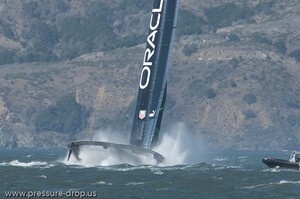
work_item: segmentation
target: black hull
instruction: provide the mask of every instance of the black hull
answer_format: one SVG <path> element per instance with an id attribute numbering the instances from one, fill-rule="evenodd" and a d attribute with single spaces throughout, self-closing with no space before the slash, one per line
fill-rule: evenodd
<path id="1" fill-rule="evenodd" d="M 265 158 L 261 160 L 263 161 L 262 162 L 268 166 L 268 167 L 273 168 L 283 168 L 299 170 L 300 169 L 299 164 L 299 162 L 291 162 L 287 160 L 285 160 L 274 158 Z"/>
<path id="2" fill-rule="evenodd" d="M 68 146 L 69 150 L 67 160 L 69 160 L 72 153 L 79 162 L 81 159 L 79 157 L 80 146 L 99 146 L 103 147 L 103 149 L 113 148 L 117 150 L 118 151 L 126 153 L 133 153 L 139 155 L 152 155 L 155 160 L 156 160 L 157 164 L 163 162 L 164 158 L 162 155 L 152 150 L 138 147 L 129 145 L 119 144 L 111 143 L 107 142 L 95 141 L 73 141 L 75 142 L 71 142 Z"/>

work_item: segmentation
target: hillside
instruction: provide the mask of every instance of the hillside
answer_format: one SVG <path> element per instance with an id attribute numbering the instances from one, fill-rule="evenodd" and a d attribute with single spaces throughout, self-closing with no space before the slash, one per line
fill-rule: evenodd
<path id="1" fill-rule="evenodd" d="M 17 147 L 65 147 L 69 141 L 82 138 L 90 138 L 101 129 L 108 129 L 128 135 L 131 129 L 134 106 L 150 13 L 152 3 L 145 0 L 138 1 L 128 0 L 121 1 L 37 0 L 13 1 L 0 0 L 0 147 L 12 148 Z M 259 150 L 278 149 L 299 149 L 300 135 L 300 72 L 299 68 L 300 56 L 300 12 L 300 4 L 295 1 L 282 2 L 278 0 L 260 1 L 208 1 L 182 0 L 173 55 L 173 61 L 169 73 L 168 93 L 163 122 L 163 132 L 179 122 L 184 123 L 190 132 L 199 136 L 216 148 L 227 149 Z"/>

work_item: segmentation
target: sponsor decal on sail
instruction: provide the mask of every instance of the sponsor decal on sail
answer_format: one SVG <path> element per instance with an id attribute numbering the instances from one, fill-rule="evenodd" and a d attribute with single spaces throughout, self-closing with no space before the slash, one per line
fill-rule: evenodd
<path id="1" fill-rule="evenodd" d="M 139 117 L 141 120 L 145 118 L 146 116 L 146 110 L 140 110 L 139 113 Z"/>
<path id="2" fill-rule="evenodd" d="M 161 14 L 163 7 L 164 0 L 160 0 L 160 3 L 158 8 L 153 8 L 149 27 L 151 32 L 149 34 L 147 38 L 147 42 L 148 46 L 145 51 L 144 56 L 143 66 L 140 78 L 140 89 L 146 89 L 148 86 L 150 81 L 151 71 L 153 63 L 153 56 L 155 52 L 156 48 L 155 43 L 156 37 L 157 39 L 156 35 L 158 32 L 158 27 L 160 26 L 161 18 Z"/>
<path id="3" fill-rule="evenodd" d="M 153 110 L 149 115 L 149 117 L 154 117 L 155 116 L 155 112 L 157 111 Z"/>

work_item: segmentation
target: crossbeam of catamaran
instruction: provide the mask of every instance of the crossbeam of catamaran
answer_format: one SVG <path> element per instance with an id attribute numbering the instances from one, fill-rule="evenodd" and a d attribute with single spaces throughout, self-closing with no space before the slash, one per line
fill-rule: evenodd
<path id="1" fill-rule="evenodd" d="M 177 21 L 178 10 L 179 6 L 179 0 L 154 0 L 154 4 L 152 10 L 145 52 L 144 51 L 143 65 L 140 77 L 137 99 L 129 145 L 111 143 L 96 141 L 72 141 L 69 145 L 68 161 L 72 153 L 77 160 L 80 160 L 79 154 L 80 150 L 80 146 L 100 146 L 105 149 L 109 148 L 113 148 L 120 152 L 129 151 L 138 154 L 151 154 L 155 160 L 159 163 L 164 159 L 162 155 L 152 150 L 153 147 L 157 144 L 166 97 L 167 89 L 167 74 L 171 59 L 171 54 Z"/>

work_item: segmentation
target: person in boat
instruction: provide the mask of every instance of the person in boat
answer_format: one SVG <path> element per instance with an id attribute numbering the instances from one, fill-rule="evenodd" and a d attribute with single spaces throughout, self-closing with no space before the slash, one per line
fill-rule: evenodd
<path id="1" fill-rule="evenodd" d="M 292 152 L 290 158 L 290 160 L 288 161 L 292 162 L 296 162 L 296 153 L 294 152 Z"/>
<path id="2" fill-rule="evenodd" d="M 292 152 L 291 155 L 290 160 L 288 161 L 293 162 L 299 162 L 300 160 L 299 154 L 300 156 L 300 154 L 295 152 Z"/>
<path id="3" fill-rule="evenodd" d="M 295 160 L 296 162 L 300 162 L 300 157 L 298 155 L 300 154 L 296 154 L 295 156 Z"/>

